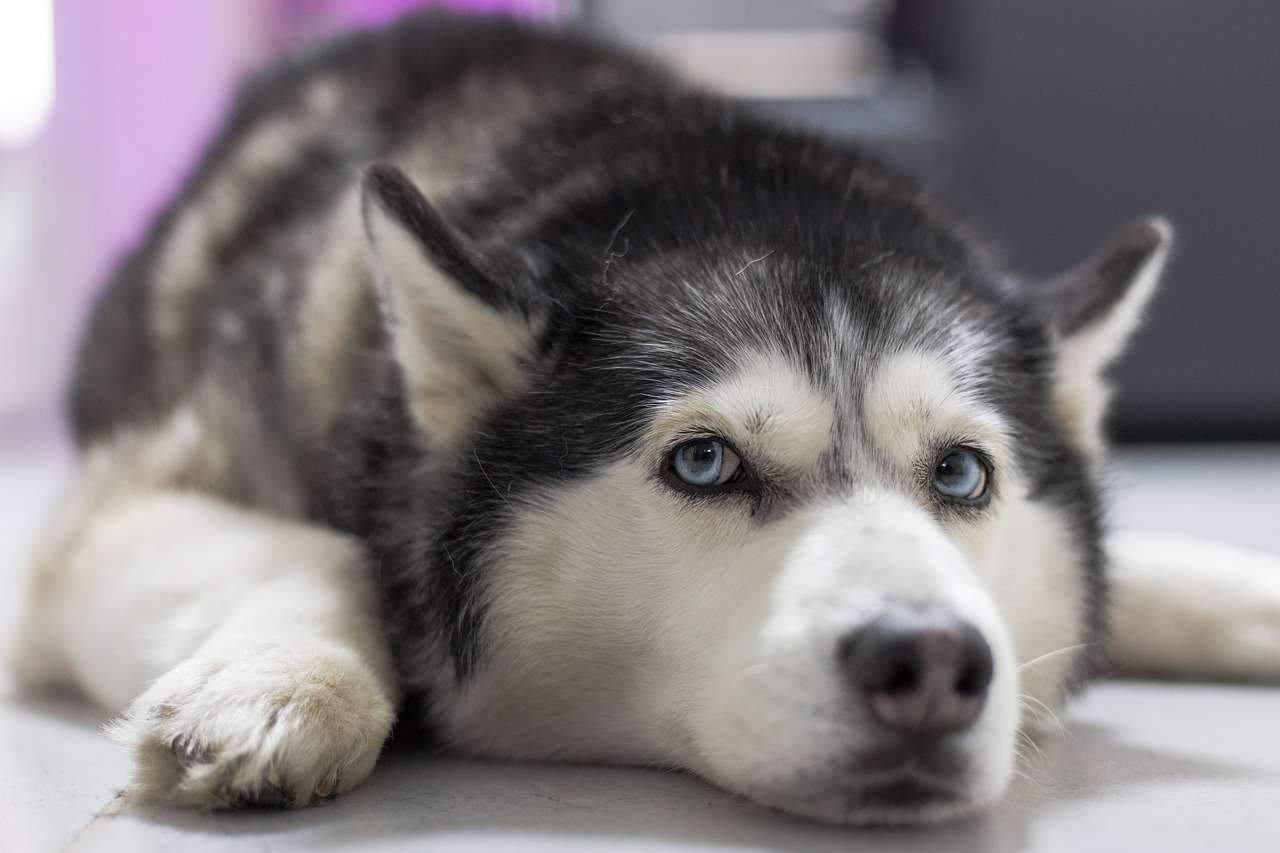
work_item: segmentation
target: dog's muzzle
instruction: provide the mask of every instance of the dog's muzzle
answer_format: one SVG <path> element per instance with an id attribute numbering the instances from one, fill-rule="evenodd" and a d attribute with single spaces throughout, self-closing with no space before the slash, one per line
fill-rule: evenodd
<path id="1" fill-rule="evenodd" d="M 1018 717 L 1018 677 L 1011 639 L 994 601 L 966 557 L 928 514 L 890 495 L 825 507 L 796 521 L 800 533 L 787 546 L 769 583 L 760 585 L 760 607 L 740 612 L 763 613 L 762 620 L 732 623 L 744 633 L 726 639 L 723 681 L 713 682 L 696 736 L 711 778 L 769 805 L 826 820 L 857 823 L 920 822 L 960 814 L 996 799 L 1011 778 Z"/>

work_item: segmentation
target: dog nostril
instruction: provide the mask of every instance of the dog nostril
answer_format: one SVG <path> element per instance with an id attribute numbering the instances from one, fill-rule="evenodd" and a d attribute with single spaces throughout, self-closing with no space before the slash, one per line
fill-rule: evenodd
<path id="1" fill-rule="evenodd" d="M 889 693 L 914 690 L 918 687 L 920 679 L 919 668 L 915 661 L 898 661 L 890 666 L 886 672 L 886 676 L 878 689 Z"/>
<path id="2" fill-rule="evenodd" d="M 994 677 L 994 664 L 990 648 L 981 634 L 973 625 L 962 624 L 957 638 L 959 663 L 958 672 L 954 685 L 954 691 L 964 697 L 973 698 L 983 696 L 989 687 Z"/>
<path id="3" fill-rule="evenodd" d="M 975 627 L 937 609 L 914 609 L 902 607 L 887 612 L 844 639 L 839 646 L 839 660 L 845 672 L 866 701 L 872 716 L 885 726 L 913 737 L 932 737 L 960 731 L 973 723 L 981 712 L 995 670 L 989 646 Z"/>
<path id="4" fill-rule="evenodd" d="M 970 666 L 963 669 L 957 677 L 954 686 L 955 692 L 963 696 L 973 696 L 979 693 L 984 689 L 980 683 L 980 676 L 976 667 Z"/>

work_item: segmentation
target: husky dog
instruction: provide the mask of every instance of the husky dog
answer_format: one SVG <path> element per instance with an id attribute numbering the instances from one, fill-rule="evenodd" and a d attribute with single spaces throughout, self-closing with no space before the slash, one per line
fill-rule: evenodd
<path id="1" fill-rule="evenodd" d="M 133 796 L 199 808 L 314 803 L 366 779 L 396 719 L 424 723 L 441 743 L 479 757 L 678 766 L 766 805 L 830 822 L 937 820 L 993 801 L 1007 786 L 1026 709 L 1058 706 L 1104 659 L 1149 671 L 1263 678 L 1280 676 L 1280 574 L 1269 559 L 1216 546 L 1104 540 L 1098 492 L 1107 369 L 1135 328 L 1170 251 L 1170 226 L 1156 217 L 1125 227 L 1083 265 L 1045 284 L 1022 282 L 916 187 L 855 147 L 778 126 L 626 52 L 578 36 L 429 15 L 342 39 L 271 69 L 250 83 L 182 191 L 119 269 L 94 312 L 75 380 L 71 412 L 82 468 L 38 552 L 27 617 L 13 664 L 25 684 L 71 683 L 120 715 L 110 730 L 134 755 Z"/>

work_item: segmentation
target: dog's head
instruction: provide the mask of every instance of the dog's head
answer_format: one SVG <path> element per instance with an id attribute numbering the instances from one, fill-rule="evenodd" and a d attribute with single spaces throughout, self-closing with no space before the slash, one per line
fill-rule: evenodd
<path id="1" fill-rule="evenodd" d="M 383 536 L 392 621 L 406 678 L 429 693 L 430 716 L 448 741 L 478 753 L 518 758 L 632 762 L 685 767 L 760 802 L 821 819 L 847 822 L 924 820 L 953 814 L 998 797 L 1010 777 L 1023 710 L 1059 702 L 1102 635 L 1103 584 L 1094 480 L 1106 394 L 1103 373 L 1137 323 L 1169 249 L 1168 225 L 1151 219 L 1126 228 L 1092 259 L 1058 280 L 1034 287 L 1013 280 L 908 186 L 858 157 L 826 152 L 821 160 L 726 163 L 701 185 L 593 194 L 485 231 L 449 225 L 396 169 L 375 166 L 366 179 L 365 216 L 419 455 L 404 467 Z"/>

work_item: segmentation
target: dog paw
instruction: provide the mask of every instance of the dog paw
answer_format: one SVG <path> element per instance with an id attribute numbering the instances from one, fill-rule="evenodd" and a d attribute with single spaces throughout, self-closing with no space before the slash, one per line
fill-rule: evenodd
<path id="1" fill-rule="evenodd" d="M 135 768 L 128 792 L 137 799 L 185 807 L 217 809 L 247 806 L 302 807 L 353 788 L 369 775 L 393 723 L 394 709 L 375 675 L 356 655 L 343 648 L 272 649 L 247 650 L 229 660 L 194 658 L 166 673 L 108 728 L 112 736 L 132 752 Z"/>

